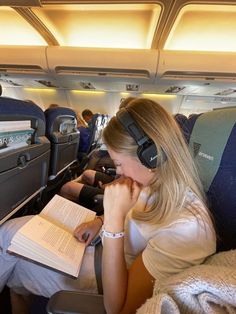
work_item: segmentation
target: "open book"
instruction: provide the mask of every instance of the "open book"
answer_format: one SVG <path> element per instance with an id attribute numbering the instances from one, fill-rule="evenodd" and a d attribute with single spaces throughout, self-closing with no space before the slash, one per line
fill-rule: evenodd
<path id="1" fill-rule="evenodd" d="M 73 236 L 73 232 L 76 226 L 83 222 L 93 220 L 95 216 L 95 212 L 81 206 L 58 195 L 55 195 L 51 201 L 47 204 L 40 214 L 34 216 L 21 228 L 15 234 L 7 251 L 9 251 L 21 256 L 65 273 L 74 277 L 78 277 L 79 272 L 85 248 L 85 244 L 80 242 Z"/>

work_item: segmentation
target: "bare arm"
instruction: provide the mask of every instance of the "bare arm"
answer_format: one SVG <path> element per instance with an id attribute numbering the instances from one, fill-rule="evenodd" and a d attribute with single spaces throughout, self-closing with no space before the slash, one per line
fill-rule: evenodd
<path id="1" fill-rule="evenodd" d="M 141 254 L 136 258 L 129 271 L 127 271 L 124 259 L 123 239 L 105 239 L 103 254 L 103 277 L 104 299 L 106 310 L 108 314 L 118 314 L 116 313 L 128 314 L 135 313 L 138 308 L 149 298 L 152 296 L 154 282 L 154 278 L 149 273 L 146 269 L 143 263 Z"/>
<path id="2" fill-rule="evenodd" d="M 152 295 L 153 285 L 153 279 L 146 269 L 142 261 L 142 255 L 138 256 L 128 272 L 124 254 L 124 238 L 111 239 L 104 236 L 103 243 L 102 277 L 103 281 L 104 297 L 105 308 L 108 314 L 116 314 L 120 313 L 124 314 L 135 313 L 136 309 L 145 302 L 146 299 Z M 105 218 L 104 222 L 105 230 L 114 233 L 123 231 L 124 225 L 125 217 L 130 208 L 134 205 L 137 200 L 140 190 L 137 184 L 133 182 L 129 179 L 125 178 L 110 186 L 106 187 L 105 192 L 104 202 Z"/>

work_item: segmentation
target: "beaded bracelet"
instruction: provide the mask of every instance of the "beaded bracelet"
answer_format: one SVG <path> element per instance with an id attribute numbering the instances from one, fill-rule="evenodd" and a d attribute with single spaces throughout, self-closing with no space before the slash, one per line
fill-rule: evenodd
<path id="1" fill-rule="evenodd" d="M 102 229 L 100 233 L 100 237 L 103 239 L 105 237 L 115 239 L 119 238 L 124 237 L 125 233 L 124 231 L 119 232 L 117 233 L 109 232 L 104 229 L 104 227 L 102 227 Z"/>

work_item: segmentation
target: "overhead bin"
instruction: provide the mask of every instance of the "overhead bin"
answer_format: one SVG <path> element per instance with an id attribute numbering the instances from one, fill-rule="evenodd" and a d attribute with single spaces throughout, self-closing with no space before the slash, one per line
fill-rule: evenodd
<path id="1" fill-rule="evenodd" d="M 210 52 L 201 52 L 179 51 L 168 51 L 162 50 L 160 52 L 160 56 L 157 74 L 157 79 L 178 80 L 198 80 L 221 81 L 227 81 L 232 82 L 236 81 L 236 53 L 232 53 Z"/>
<path id="2" fill-rule="evenodd" d="M 118 49 L 108 49 L 64 47 L 47 47 L 47 56 L 49 69 L 56 75 L 70 76 L 91 77 L 121 79 L 135 79 L 142 80 L 145 82 L 154 81 L 157 67 L 158 55 L 158 50 Z"/>
<path id="3" fill-rule="evenodd" d="M 27 47 L 17 46 L 0 46 L 0 74 L 26 74 L 35 75 L 46 74 L 48 71 L 45 52 L 46 47 L 42 46 Z"/>

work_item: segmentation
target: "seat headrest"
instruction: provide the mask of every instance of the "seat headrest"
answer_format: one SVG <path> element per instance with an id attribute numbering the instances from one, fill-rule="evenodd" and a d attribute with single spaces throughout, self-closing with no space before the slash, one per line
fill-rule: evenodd
<path id="1" fill-rule="evenodd" d="M 177 113 L 179 114 L 175 114 L 174 117 L 181 130 L 183 134 L 186 139 L 187 141 L 189 137 L 188 123 L 188 117 L 183 114 Z"/>
<path id="2" fill-rule="evenodd" d="M 53 108 L 48 108 L 44 113 L 46 121 L 46 134 L 49 138 L 55 130 L 58 131 L 60 126 L 61 122 L 67 120 L 65 119 L 71 120 L 69 119 L 73 120 L 73 124 L 76 119 L 76 115 L 75 111 L 70 108 L 64 107 L 57 107 Z"/>
<path id="3" fill-rule="evenodd" d="M 36 129 L 37 133 L 37 136 L 40 136 L 45 135 L 45 118 L 43 110 L 37 105 L 34 103 L 29 101 L 25 101 L 17 99 L 6 97 L 0 97 L 0 110 L 1 120 L 30 120 L 31 122 L 31 126 Z"/>
<path id="4" fill-rule="evenodd" d="M 189 139 L 189 146 L 192 152 L 194 159 L 199 170 L 200 177 L 209 201 L 209 205 L 214 217 L 218 236 L 219 236 L 217 250 L 224 250 L 236 248 L 236 164 L 235 160 L 236 142 L 236 108 L 217 110 L 199 115 L 189 119 L 190 120 L 189 127 L 190 138 Z"/>

